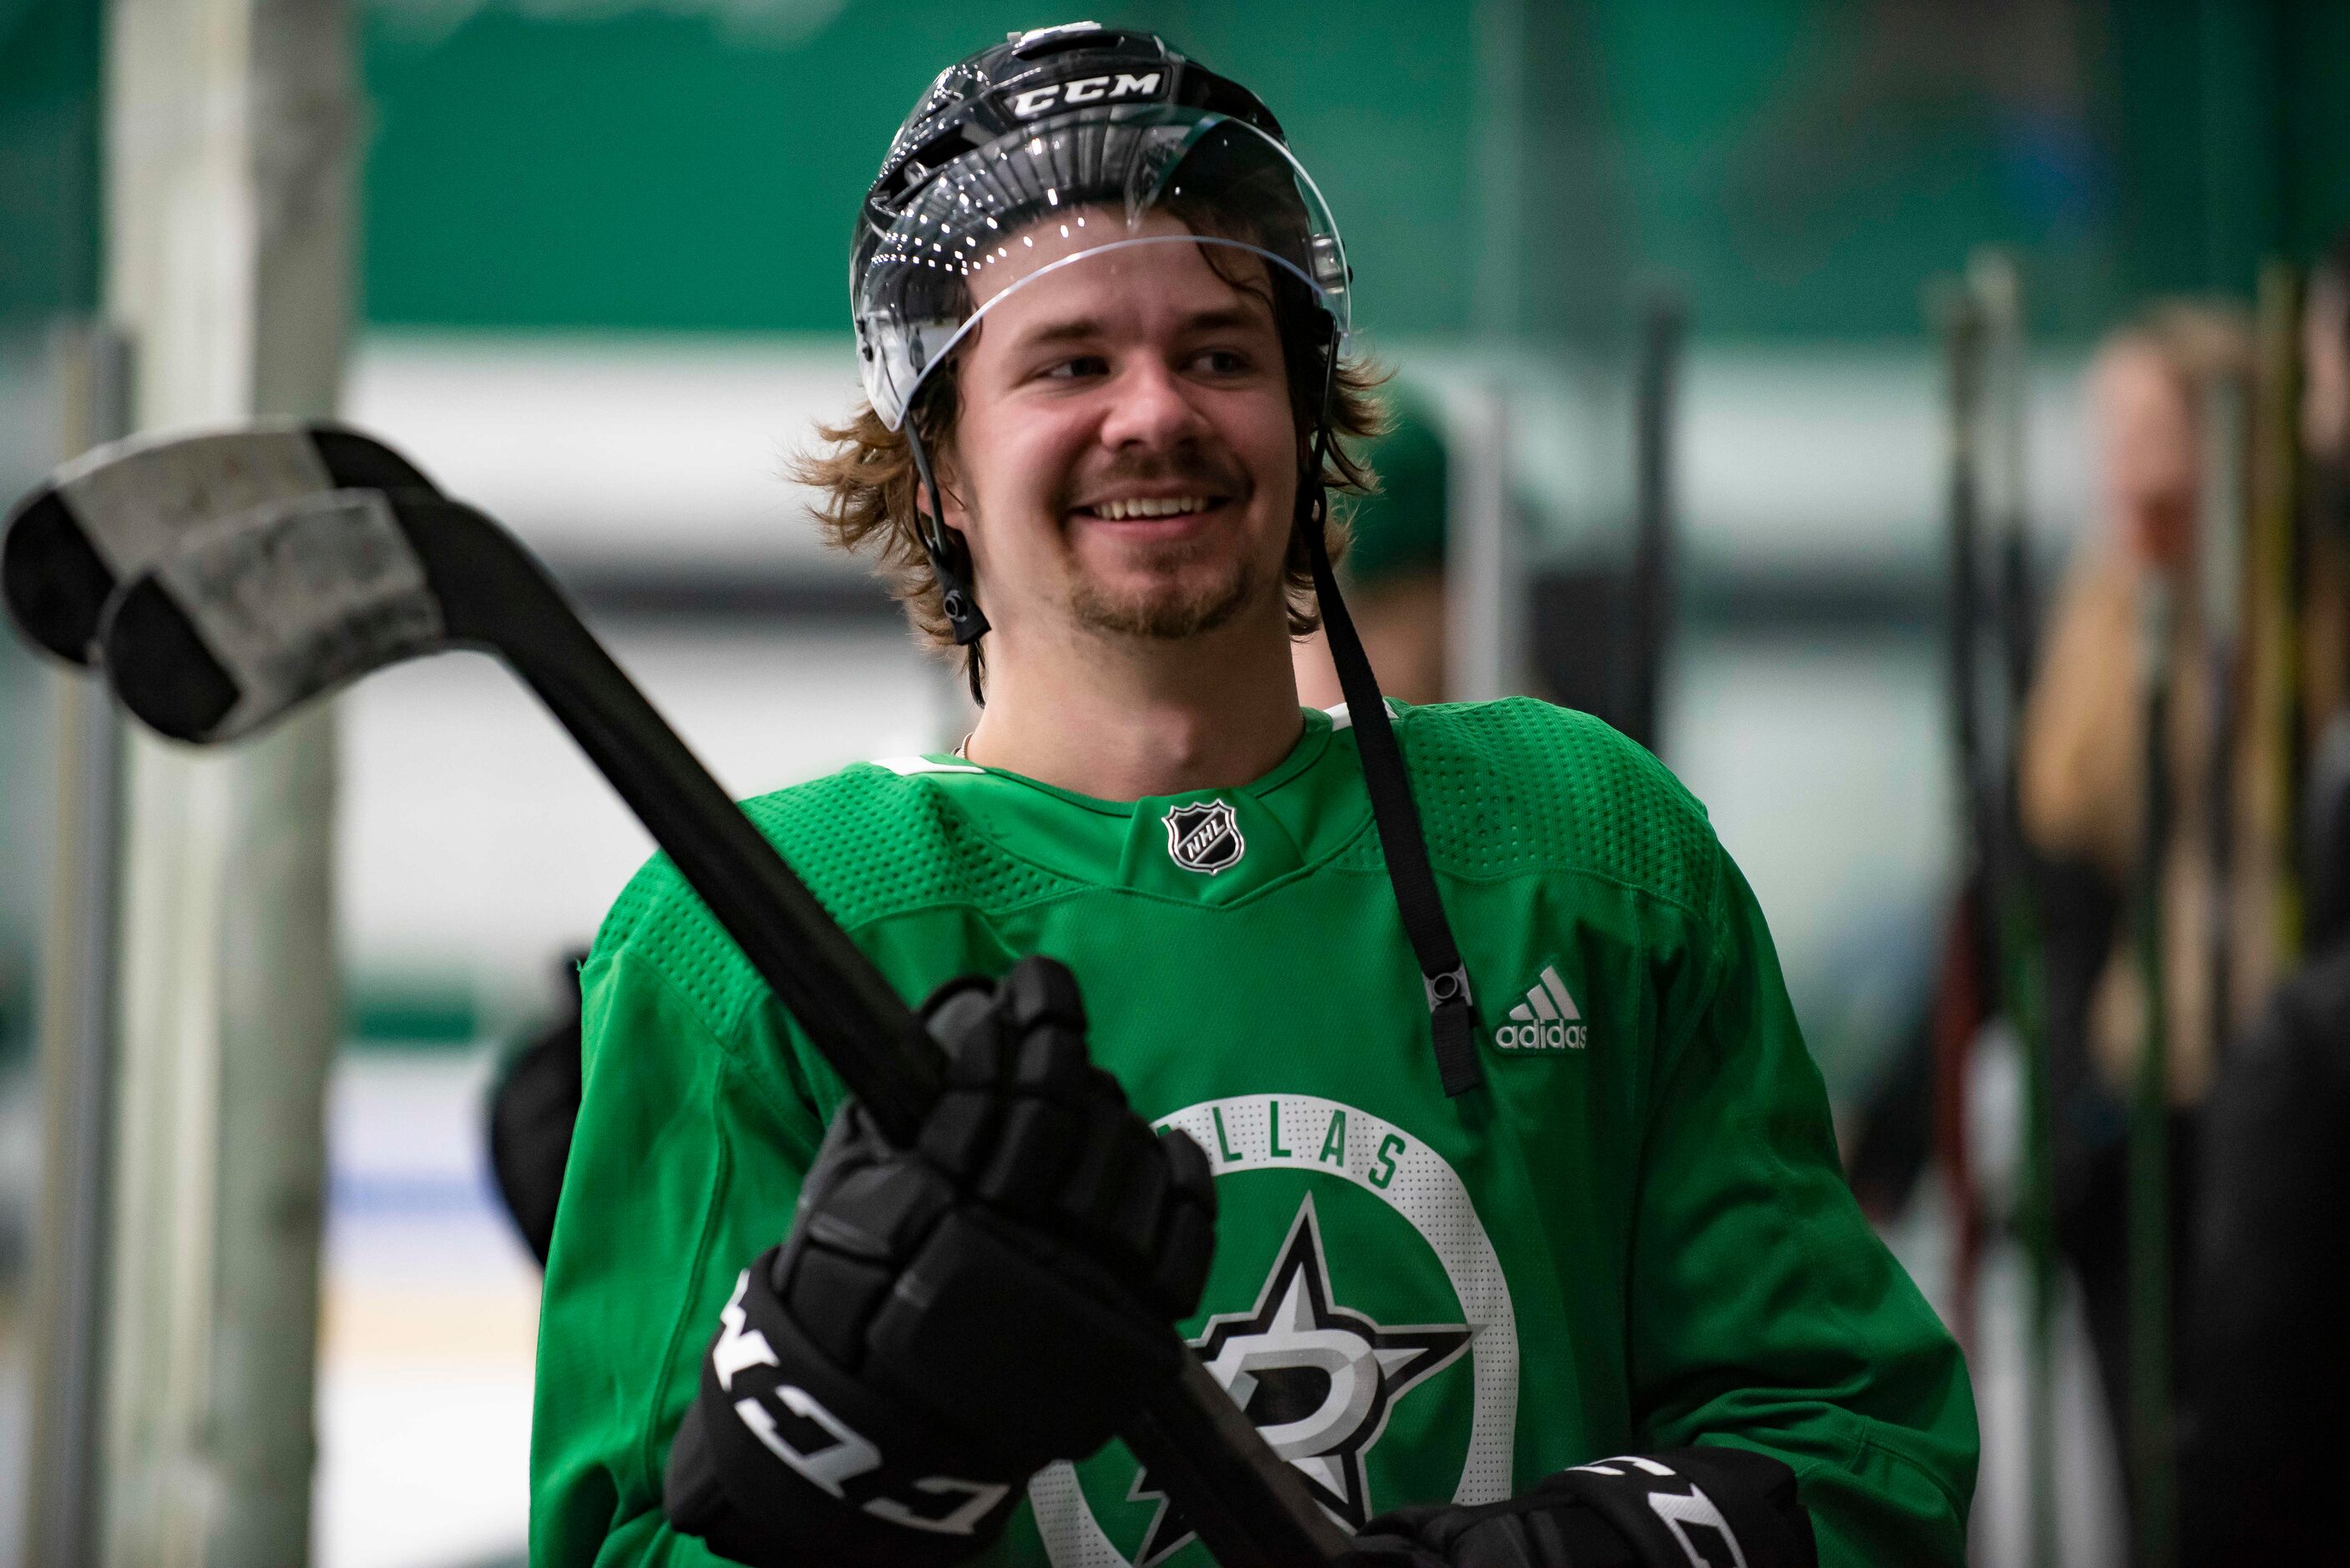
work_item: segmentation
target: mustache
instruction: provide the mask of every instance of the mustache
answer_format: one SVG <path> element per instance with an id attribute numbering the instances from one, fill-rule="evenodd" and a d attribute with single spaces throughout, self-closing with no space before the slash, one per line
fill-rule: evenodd
<path id="1" fill-rule="evenodd" d="M 1244 497 L 1254 488 L 1244 468 L 1229 454 L 1189 447 L 1164 453 L 1118 455 L 1084 472 L 1068 486 L 1063 499 L 1063 510 L 1085 503 L 1085 499 L 1125 484 L 1188 484 L 1233 498 Z"/>

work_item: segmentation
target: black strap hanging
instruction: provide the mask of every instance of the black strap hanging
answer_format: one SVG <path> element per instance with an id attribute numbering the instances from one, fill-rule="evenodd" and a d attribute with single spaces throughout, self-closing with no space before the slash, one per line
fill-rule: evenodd
<path id="1" fill-rule="evenodd" d="M 982 654 L 977 642 L 990 628 L 990 622 L 978 606 L 972 587 L 969 550 L 958 533 L 945 525 L 941 493 L 917 427 L 914 410 L 910 410 L 902 426 L 919 481 L 930 502 L 927 514 L 917 503 L 917 533 L 942 591 L 942 606 L 957 645 L 967 649 L 967 679 L 974 703 L 984 707 Z"/>
<path id="2" fill-rule="evenodd" d="M 1324 537 L 1328 503 L 1319 476 L 1326 432 L 1317 445 L 1301 508 L 1312 571 L 1333 660 L 1352 722 L 1375 822 L 1400 916 L 1422 973 L 1440 1081 L 1448 1096 L 1457 1096 L 1483 1083 L 1476 1048 L 1476 1016 L 1470 980 L 1441 903 L 1399 742 L 1367 655 L 1338 590 Z"/>

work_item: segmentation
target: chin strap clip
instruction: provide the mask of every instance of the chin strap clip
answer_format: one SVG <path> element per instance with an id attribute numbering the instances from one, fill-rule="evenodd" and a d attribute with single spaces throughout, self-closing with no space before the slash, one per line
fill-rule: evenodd
<path id="1" fill-rule="evenodd" d="M 918 507 L 918 535 L 942 590 L 942 606 L 956 644 L 967 650 L 967 674 L 973 702 L 983 707 L 982 655 L 977 644 L 990 628 L 990 622 L 978 606 L 972 586 L 969 548 L 959 534 L 944 524 L 941 495 L 910 409 L 903 428 L 918 477 L 930 506 L 926 514 Z"/>

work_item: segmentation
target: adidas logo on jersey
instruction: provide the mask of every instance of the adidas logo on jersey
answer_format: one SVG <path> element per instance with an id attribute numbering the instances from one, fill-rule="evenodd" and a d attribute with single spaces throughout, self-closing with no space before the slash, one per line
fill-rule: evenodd
<path id="1" fill-rule="evenodd" d="M 1511 1010 L 1508 1021 L 1493 1030 L 1496 1047 L 1507 1051 L 1544 1051 L 1582 1050 L 1587 1046 L 1587 1026 L 1581 1019 L 1580 1010 L 1553 964 L 1544 966 L 1537 982 L 1528 989 L 1524 1000 Z"/>

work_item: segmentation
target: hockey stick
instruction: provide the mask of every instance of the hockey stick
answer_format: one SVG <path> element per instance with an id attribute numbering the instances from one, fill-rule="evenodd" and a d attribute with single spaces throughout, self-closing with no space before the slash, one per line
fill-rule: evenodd
<path id="1" fill-rule="evenodd" d="M 1933 1145 L 1952 1222 L 1950 1269 L 1952 1333 L 1967 1354 L 1976 1350 L 1981 1266 L 1986 1227 L 1971 1152 L 1967 1089 L 1973 1044 L 1991 1015 L 1990 873 L 1993 817 L 1986 789 L 1979 643 L 1984 596 L 1981 570 L 1986 322 L 1981 301 L 1961 288 L 1933 301 L 1944 338 L 1948 438 L 1945 505 L 1949 526 L 1948 673 L 1961 867 L 1957 898 L 1950 913 L 1933 1011 Z"/>
<path id="2" fill-rule="evenodd" d="M 161 734 L 201 744 L 234 739 L 383 665 L 460 647 L 496 652 L 530 686 L 615 787 L 888 1136 L 910 1142 L 940 1089 L 937 1051 L 920 1023 L 588 631 L 546 572 L 513 537 L 483 514 L 427 490 L 337 489 L 297 493 L 223 518 L 118 589 L 99 628 L 109 673 L 125 706 Z M 1230 1568 L 1276 1568 L 1327 1561 L 1347 1540 L 1186 1346 L 1179 1377 L 1121 1436 L 1183 1505 L 1208 1549 Z M 61 597 L 46 586 L 12 580 L 35 569 L 39 552 L 7 549 L 10 606 Z M 16 516 L 57 518 L 56 489 L 38 493 Z M 151 458 L 152 448 L 120 455 L 125 462 Z"/>
<path id="3" fill-rule="evenodd" d="M 2171 1053 L 2164 913 L 2165 871 L 2174 814 L 2169 732 L 2174 695 L 2171 663 L 2175 608 L 2173 587 L 2158 568 L 2148 567 L 2139 588 L 2139 653 L 2143 722 L 2142 755 L 2143 825 L 2132 903 L 2138 973 L 2143 993 L 2143 1037 L 2128 1098 L 2126 1241 L 2129 1417 L 2127 1428 L 2137 1560 L 2154 1568 L 2168 1568 L 2175 1555 L 2171 1215 L 2168 1071 Z"/>
<path id="4" fill-rule="evenodd" d="M 1983 511 L 1994 547 L 1996 584 L 1990 599 L 2003 703 L 1996 766 L 1975 776 L 1987 795 L 1982 818 L 1991 827 L 1981 863 L 1988 951 L 1997 966 L 1991 992 L 2014 1043 L 2024 1091 L 2015 1218 L 2024 1247 L 2028 1282 L 2024 1354 L 2030 1562 L 2035 1568 L 2053 1568 L 2060 1554 L 2055 1427 L 2054 1336 L 2061 1283 L 2054 1247 L 2052 1079 L 2045 1017 L 2043 942 L 2034 861 L 2022 827 L 2021 767 L 2037 627 L 2032 576 L 2027 452 L 2029 379 L 2021 280 L 2014 258 L 2005 252 L 1986 249 L 1970 259 L 1966 284 L 1981 314 L 1985 472 L 1991 480 Z"/>

